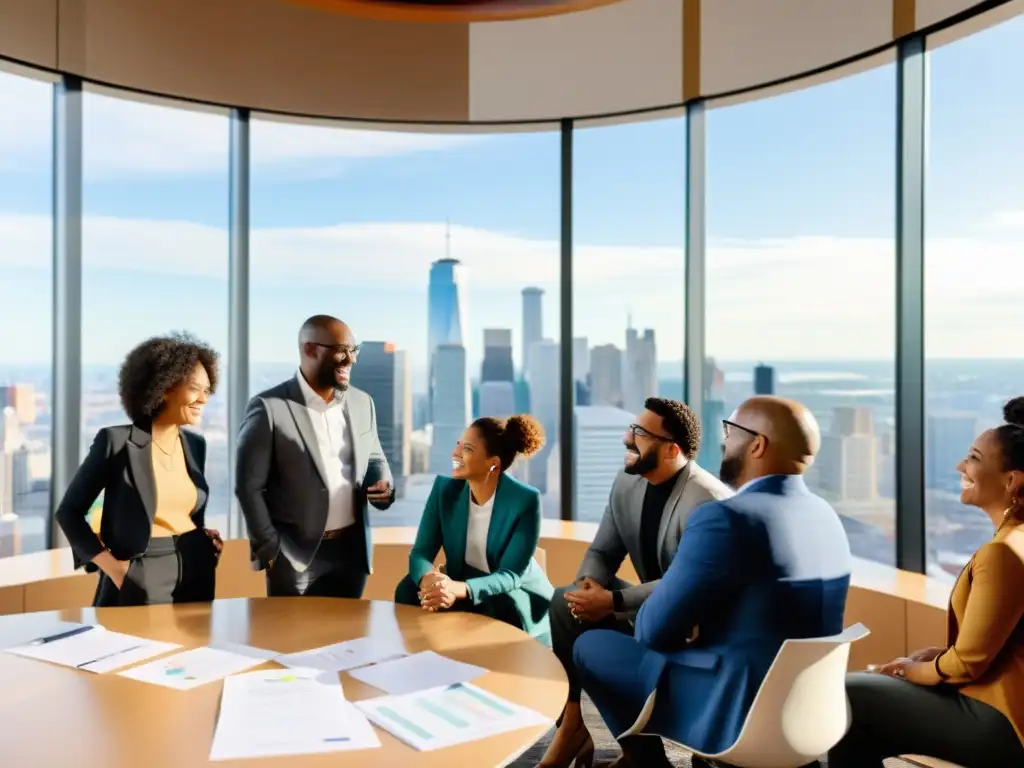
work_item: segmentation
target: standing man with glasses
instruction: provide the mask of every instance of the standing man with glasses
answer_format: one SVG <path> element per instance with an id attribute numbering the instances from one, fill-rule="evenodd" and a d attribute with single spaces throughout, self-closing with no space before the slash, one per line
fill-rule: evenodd
<path id="1" fill-rule="evenodd" d="M 238 439 L 235 491 L 247 523 L 254 569 L 267 571 L 267 596 L 361 597 L 370 571 L 372 553 L 368 504 L 384 510 L 394 502 L 394 486 L 379 440 L 373 400 L 367 393 L 349 386 L 351 367 L 357 361 L 359 349 L 351 329 L 338 318 L 318 314 L 306 320 L 299 333 L 300 366 L 295 376 L 256 396 L 249 402 Z"/>
<path id="2" fill-rule="evenodd" d="M 537 768 L 560 768 L 579 758 L 582 765 L 593 752 L 593 743 L 581 716 L 579 679 L 573 659 L 573 647 L 577 638 L 590 629 L 601 628 L 632 635 L 634 617 L 676 555 L 681 534 L 693 509 L 706 502 L 728 498 L 733 493 L 714 476 L 697 466 L 694 460 L 700 448 L 701 428 L 698 418 L 683 402 L 651 397 L 624 436 L 624 469 L 616 476 L 599 529 L 579 569 L 573 587 L 556 589 L 549 611 L 553 650 L 564 666 L 570 683 L 569 697 L 550 746 Z M 633 585 L 618 578 L 616 574 L 628 555 L 642 583 Z"/>

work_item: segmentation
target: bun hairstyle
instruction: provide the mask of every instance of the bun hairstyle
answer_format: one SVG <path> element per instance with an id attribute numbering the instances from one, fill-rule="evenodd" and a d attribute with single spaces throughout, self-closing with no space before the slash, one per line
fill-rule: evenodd
<path id="1" fill-rule="evenodd" d="M 539 421 L 529 414 L 520 414 L 504 419 L 485 417 L 475 420 L 471 426 L 479 432 L 488 454 L 499 459 L 502 472 L 506 471 L 513 463 L 517 455 L 532 456 L 542 448 L 545 442 L 544 430 Z"/>
<path id="2" fill-rule="evenodd" d="M 1005 404 L 1003 410 L 1004 421 L 1009 425 L 1024 428 L 1024 396 L 1020 396 L 1012 399 Z"/>
<path id="3" fill-rule="evenodd" d="M 1003 406 L 1003 414 L 1005 423 L 995 429 L 995 434 L 1002 450 L 1004 471 L 1019 471 L 1024 472 L 1024 396 L 1013 398 Z M 1024 512 L 1024 489 L 1021 490 L 1022 495 L 1018 496 L 1013 517 L 1020 518 Z"/>

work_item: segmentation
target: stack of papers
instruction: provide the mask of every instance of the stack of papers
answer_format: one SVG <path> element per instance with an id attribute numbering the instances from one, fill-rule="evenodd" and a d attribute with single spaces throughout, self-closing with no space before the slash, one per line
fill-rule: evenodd
<path id="1" fill-rule="evenodd" d="M 533 726 L 546 726 L 552 721 L 533 710 L 521 707 L 470 684 L 456 684 L 402 696 L 390 696 L 356 702 L 356 706 L 375 724 L 416 749 L 426 751 L 486 738 L 496 734 Z"/>
<path id="2" fill-rule="evenodd" d="M 352 677 L 392 695 L 401 695 L 432 688 L 470 681 L 486 673 L 487 669 L 446 658 L 432 651 L 426 651 L 354 670 L 349 673 Z"/>
<path id="3" fill-rule="evenodd" d="M 251 672 L 227 678 L 224 683 L 219 716 L 210 755 L 212 761 L 289 755 L 327 753 L 381 746 L 378 737 L 362 713 L 346 700 L 336 673 L 298 669 L 283 669 Z"/>
<path id="4" fill-rule="evenodd" d="M 24 644 L 6 649 L 10 653 L 95 673 L 104 673 L 146 660 L 158 655 L 180 648 L 178 644 L 161 642 L 109 631 L 98 625 L 81 625 L 76 628 L 34 639 Z"/>
<path id="5" fill-rule="evenodd" d="M 276 657 L 277 653 L 247 646 L 228 643 L 212 643 L 205 647 L 192 649 L 121 672 L 121 676 L 180 690 L 188 690 L 259 665 Z"/>
<path id="6" fill-rule="evenodd" d="M 359 667 L 405 656 L 407 652 L 400 638 L 385 642 L 373 637 L 363 637 L 301 652 L 282 655 L 276 658 L 276 662 L 286 667 L 312 669 L 331 672 L 339 672 L 351 670 Z"/>

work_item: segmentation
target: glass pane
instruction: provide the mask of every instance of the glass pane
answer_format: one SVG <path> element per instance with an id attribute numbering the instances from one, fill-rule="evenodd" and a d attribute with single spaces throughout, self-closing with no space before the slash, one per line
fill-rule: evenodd
<path id="1" fill-rule="evenodd" d="M 894 358 L 895 354 L 895 244 L 894 240 L 895 66 L 890 65 L 804 90 L 708 112 L 708 158 L 707 351 L 705 367 L 704 419 L 709 436 L 741 401 L 756 393 L 772 393 L 801 401 L 815 414 L 822 432 L 822 448 L 806 479 L 811 489 L 829 500 L 842 517 L 855 555 L 890 564 L 895 562 Z M 720 444 L 706 439 L 701 462 L 716 472 L 721 458 Z"/>
<path id="2" fill-rule="evenodd" d="M 977 505 L 988 495 L 989 511 L 1000 516 L 1010 502 L 982 486 L 964 490 L 957 466 L 978 434 L 1001 423 L 1004 402 L 1024 393 L 1024 360 L 1020 333 L 1024 325 L 1024 295 L 1021 278 L 1024 261 L 1024 151 L 1019 127 L 1024 123 L 1024 101 L 1020 86 L 1024 62 L 1024 17 L 1018 17 L 930 52 L 930 121 L 926 235 L 926 461 L 928 568 L 931 574 L 953 579 L 977 548 L 992 538 L 993 523 Z"/>
<path id="3" fill-rule="evenodd" d="M 253 120 L 252 129 L 251 392 L 255 394 L 296 375 L 299 358 L 296 336 L 305 318 L 320 313 L 336 316 L 350 325 L 362 348 L 351 381 L 374 398 L 380 438 L 396 479 L 398 500 L 388 511 L 372 511 L 372 525 L 417 525 L 436 473 L 449 474 L 456 441 L 473 416 L 532 412 L 547 429 L 547 447 L 530 461 L 517 461 L 512 474 L 542 490 L 546 515 L 558 516 L 558 490 L 547 467 L 557 465 L 558 390 L 559 164 L 560 141 L 558 132 L 468 136 L 378 132 Z"/>
<path id="4" fill-rule="evenodd" d="M 228 474 L 227 411 L 226 393 L 228 297 L 227 280 L 228 120 L 224 116 L 148 104 L 86 92 L 84 104 L 83 272 L 82 339 L 82 456 L 101 427 L 129 422 L 119 397 L 118 372 L 127 352 L 148 338 L 176 331 L 190 332 L 219 351 L 220 383 L 206 406 L 198 429 L 208 441 L 205 474 L 210 490 L 205 523 L 225 534 L 232 489 Z"/>
<path id="5" fill-rule="evenodd" d="M 52 86 L 47 83 L 0 72 L 0 264 L 4 265 L 0 288 L 0 456 L 0 558 L 47 549 L 46 523 L 50 510 L 52 387 Z"/>
<path id="6" fill-rule="evenodd" d="M 685 327 L 685 231 L 686 147 L 685 118 L 679 117 L 640 123 L 578 129 L 574 136 L 573 368 L 576 383 L 575 430 L 575 518 L 593 522 L 601 520 L 616 473 L 623 467 L 625 429 L 642 409 L 646 398 L 656 396 L 683 400 L 683 362 Z"/>

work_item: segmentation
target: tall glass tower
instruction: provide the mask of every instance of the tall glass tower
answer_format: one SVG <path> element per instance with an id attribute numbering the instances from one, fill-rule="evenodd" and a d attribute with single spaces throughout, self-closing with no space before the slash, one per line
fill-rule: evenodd
<path id="1" fill-rule="evenodd" d="M 466 319 L 464 288 L 464 266 L 456 259 L 446 257 L 431 264 L 428 289 L 428 349 L 429 373 L 428 392 L 430 421 L 434 424 L 433 437 L 435 444 L 449 437 L 447 433 L 456 428 L 456 420 L 459 433 L 465 428 L 467 415 L 466 404 L 458 406 L 468 390 L 468 378 L 465 359 L 464 334 Z M 444 463 L 450 470 L 450 460 L 440 461 L 447 454 L 432 452 L 431 471 L 442 472 Z M 462 358 L 452 354 L 454 348 L 462 349 Z M 444 422 L 443 434 L 438 434 L 439 421 Z M 444 446 L 444 452 L 450 452 L 452 445 Z M 437 391 L 440 387 L 454 391 L 443 392 Z M 446 354 L 439 354 L 439 349 L 449 350 Z"/>

